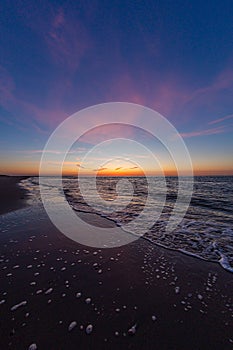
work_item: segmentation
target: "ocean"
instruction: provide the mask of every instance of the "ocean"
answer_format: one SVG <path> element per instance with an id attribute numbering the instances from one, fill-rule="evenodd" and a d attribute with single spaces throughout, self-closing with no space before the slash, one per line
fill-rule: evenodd
<path id="1" fill-rule="evenodd" d="M 165 231 L 177 199 L 178 182 L 176 177 L 167 177 L 165 182 L 166 188 L 164 192 L 164 180 L 159 177 L 154 177 L 150 189 L 150 198 L 148 202 L 148 182 L 146 178 L 140 177 L 98 177 L 95 182 L 92 178 L 83 178 L 82 182 L 87 190 L 82 193 L 76 177 L 63 177 L 63 191 L 71 207 L 78 213 L 79 211 L 98 214 L 114 221 L 124 230 L 133 234 L 140 234 L 144 228 L 150 226 L 142 236 L 153 244 L 161 245 L 166 248 L 176 250 L 209 261 L 219 262 L 224 269 L 233 272 L 233 176 L 196 176 L 194 180 L 194 184 L 191 202 L 185 215 L 177 227 L 171 232 Z M 31 177 L 21 182 L 22 186 L 29 191 L 31 202 L 40 203 L 39 177 Z M 55 193 L 57 177 L 48 177 L 47 181 L 46 190 L 51 199 Z M 123 181 L 123 190 L 117 195 L 119 181 Z M 189 182 L 190 178 L 184 177 L 180 180 L 185 183 Z M 146 205 L 146 213 L 141 216 Z M 140 221 L 136 220 L 140 215 Z M 164 204 L 161 199 L 165 199 Z"/>

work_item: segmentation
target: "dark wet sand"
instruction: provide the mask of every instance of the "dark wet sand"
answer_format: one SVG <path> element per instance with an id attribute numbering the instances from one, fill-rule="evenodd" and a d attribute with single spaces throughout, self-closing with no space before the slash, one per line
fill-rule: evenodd
<path id="1" fill-rule="evenodd" d="M 0 217 L 1 222 L 0 245 L 0 349 L 28 349 L 31 343 L 36 343 L 38 349 L 48 350 L 97 349 L 212 349 L 233 349 L 233 320 L 232 316 L 233 274 L 225 271 L 217 264 L 201 260 L 155 246 L 142 239 L 121 248 L 107 249 L 96 249 L 85 247 L 71 241 L 55 229 L 41 208 L 28 207 Z M 93 325 L 93 332 L 87 336 L 85 330 L 88 323 Z M 12 312 L 11 307 L 23 301 L 28 302 Z M 77 326 L 71 331 L 67 330 L 72 321 L 77 321 Z M 127 331 L 136 324 L 136 333 L 132 335 Z M 90 305 L 85 302 L 86 298 L 91 298 Z M 95 216 L 87 215 L 89 222 Z M 82 293 L 80 298 L 75 297 L 78 292 Z M 46 294 L 50 287 L 54 290 Z M 156 316 L 156 320 L 152 320 L 152 316 Z"/>
<path id="2" fill-rule="evenodd" d="M 26 194 L 24 190 L 22 189 L 17 185 L 20 180 L 27 178 L 28 177 L 18 176 L 8 176 L 0 175 L 0 199 L 1 197 L 0 204 L 0 214 L 2 214 L 18 209 L 22 208 L 25 204 Z"/>

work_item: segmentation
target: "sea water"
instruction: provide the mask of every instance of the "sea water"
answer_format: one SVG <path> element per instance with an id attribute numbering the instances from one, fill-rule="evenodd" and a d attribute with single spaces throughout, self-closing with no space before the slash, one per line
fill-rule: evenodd
<path id="1" fill-rule="evenodd" d="M 99 177 L 94 180 L 88 177 L 81 179 L 87 189 L 84 194 L 80 190 L 77 177 L 63 177 L 63 188 L 59 189 L 66 197 L 73 210 L 99 214 L 114 221 L 125 230 L 136 234 L 142 232 L 143 227 L 147 227 L 150 221 L 150 226 L 142 237 L 154 243 L 170 249 L 178 250 L 210 261 L 217 261 L 227 270 L 233 272 L 233 176 L 196 176 L 194 180 L 194 186 L 190 204 L 187 211 L 179 225 L 172 232 L 166 231 L 167 224 L 172 215 L 173 209 L 177 199 L 178 179 L 174 177 L 166 177 L 165 202 L 160 201 L 164 182 L 158 177 L 153 179 L 153 185 L 150 189 L 150 201 L 148 201 L 148 180 L 143 177 L 130 177 L 124 178 L 124 190 L 120 195 L 117 191 L 117 184 L 123 179 L 119 177 Z M 22 186 L 28 190 L 31 196 L 31 201 L 40 201 L 39 180 L 36 176 L 22 181 Z M 49 177 L 46 182 L 46 191 L 52 199 L 57 185 L 57 177 Z M 179 181 L 188 182 L 191 178 L 183 177 Z M 140 222 L 134 225 L 135 219 L 140 215 Z M 145 216 L 141 215 L 146 205 L 147 209 Z M 128 230 L 128 223 L 132 224 Z M 112 209 L 107 211 L 108 207 Z"/>

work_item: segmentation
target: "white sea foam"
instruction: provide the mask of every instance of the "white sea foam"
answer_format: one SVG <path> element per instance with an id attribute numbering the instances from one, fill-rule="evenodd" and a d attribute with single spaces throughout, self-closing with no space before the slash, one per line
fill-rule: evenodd
<path id="1" fill-rule="evenodd" d="M 224 254 L 219 254 L 221 255 L 221 259 L 219 261 L 220 265 L 225 269 L 231 272 L 233 272 L 233 266 L 230 265 L 229 260 Z"/>
<path id="2" fill-rule="evenodd" d="M 168 248 L 181 251 L 187 254 L 195 256 L 202 259 L 219 262 L 221 266 L 231 272 L 233 272 L 233 228 L 233 205 L 232 201 L 233 195 L 233 177 L 218 177 L 211 176 L 207 177 L 196 177 L 193 197 L 188 211 L 185 217 L 176 230 L 169 234 L 164 233 L 166 226 L 175 201 L 177 184 L 176 177 L 167 177 L 167 200 L 161 217 L 144 237 L 153 243 Z M 143 209 L 147 192 L 147 187 L 144 178 L 127 178 L 135 185 L 135 194 L 126 210 L 119 211 L 116 206 L 115 212 L 104 214 L 103 211 L 106 207 L 101 208 L 101 202 L 97 203 L 99 210 L 97 214 L 102 215 L 116 222 L 120 226 L 134 219 L 137 214 Z M 87 206 L 79 192 L 75 178 L 63 178 L 64 190 L 70 203 L 75 210 L 93 213 L 96 212 L 92 207 Z M 111 200 L 118 178 L 98 178 L 98 189 L 101 195 Z M 28 187 L 33 194 L 34 200 L 40 201 L 38 182 L 38 178 L 30 178 L 23 181 L 25 187 Z M 151 202 L 150 217 L 153 217 L 155 209 L 158 205 L 157 199 L 158 189 L 155 185 L 152 195 L 154 201 Z M 52 186 L 47 186 L 48 195 L 52 197 L 56 182 L 56 178 L 50 180 Z M 142 229 L 136 224 L 132 233 L 135 234 Z M 127 191 L 121 201 L 129 201 L 128 195 Z M 93 195 L 91 186 L 87 196 L 91 199 Z M 181 181 L 188 181 L 188 178 L 183 177 Z M 141 224 L 142 226 L 146 224 L 142 219 Z"/>

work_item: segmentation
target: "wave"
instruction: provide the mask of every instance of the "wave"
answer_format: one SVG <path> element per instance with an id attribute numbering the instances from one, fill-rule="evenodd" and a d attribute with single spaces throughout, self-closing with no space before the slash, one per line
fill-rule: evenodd
<path id="1" fill-rule="evenodd" d="M 195 179 L 194 193 L 188 210 L 182 221 L 172 233 L 166 233 L 166 226 L 172 212 L 176 198 L 177 184 L 177 180 L 170 178 L 168 180 L 168 191 L 164 208 L 159 218 L 143 237 L 152 243 L 170 249 L 176 250 L 186 254 L 194 256 L 204 260 L 217 262 L 226 270 L 233 272 L 233 206 L 232 201 L 233 195 L 233 177 L 199 177 Z M 147 225 L 146 221 L 133 226 L 134 219 L 140 214 L 143 209 L 147 196 L 147 192 L 145 182 L 142 178 L 131 178 L 130 180 L 134 187 L 134 194 L 129 204 L 123 209 L 116 205 L 113 212 L 109 213 L 105 212 L 101 202 L 96 201 L 96 207 L 94 208 L 86 203 L 77 186 L 77 179 L 67 178 L 63 178 L 63 189 L 59 189 L 64 192 L 69 203 L 74 210 L 97 214 L 113 221 L 124 230 L 137 235 L 140 230 L 140 225 Z M 112 203 L 115 194 L 117 178 L 102 178 L 98 180 L 98 188 L 100 195 Z M 39 192 L 38 178 L 30 178 L 22 181 L 22 185 L 30 190 L 33 198 L 40 201 Z M 48 195 L 52 196 L 53 192 L 56 187 L 56 178 L 50 180 L 48 188 Z M 151 203 L 150 214 L 152 218 L 156 206 L 158 206 L 158 202 L 156 198 L 157 193 L 155 190 L 154 201 Z M 127 230 L 125 225 L 130 222 L 133 224 L 131 230 Z M 92 187 L 90 185 L 88 196 L 93 199 Z M 130 200 L 124 192 L 124 200 Z"/>

